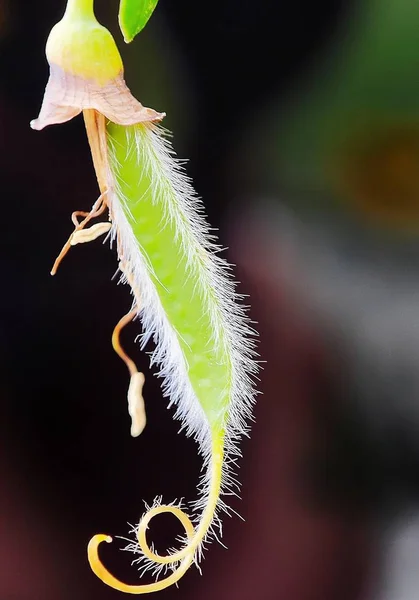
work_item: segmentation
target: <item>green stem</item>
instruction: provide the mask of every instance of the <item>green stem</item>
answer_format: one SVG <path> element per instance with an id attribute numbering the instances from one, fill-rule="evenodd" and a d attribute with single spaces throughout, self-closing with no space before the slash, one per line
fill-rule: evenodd
<path id="1" fill-rule="evenodd" d="M 66 9 L 64 17 L 83 19 L 95 18 L 94 11 L 94 0 L 68 0 Z"/>

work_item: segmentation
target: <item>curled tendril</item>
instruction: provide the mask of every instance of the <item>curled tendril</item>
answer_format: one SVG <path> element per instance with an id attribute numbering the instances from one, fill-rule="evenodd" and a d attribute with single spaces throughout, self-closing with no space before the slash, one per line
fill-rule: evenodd
<path id="1" fill-rule="evenodd" d="M 170 565 L 174 566 L 179 563 L 171 575 L 163 579 L 150 584 L 130 585 L 121 582 L 108 571 L 101 561 L 98 554 L 98 547 L 103 542 L 111 543 L 112 537 L 102 534 L 97 534 L 90 541 L 88 547 L 88 559 L 93 572 L 107 585 L 119 591 L 134 594 L 148 593 L 162 590 L 178 582 L 194 562 L 196 551 L 207 535 L 213 521 L 220 493 L 223 457 L 222 444 L 219 438 L 213 445 L 213 451 L 210 469 L 211 470 L 207 501 L 198 526 L 195 528 L 192 522 L 185 512 L 177 506 L 169 505 L 156 506 L 147 511 L 139 523 L 137 531 L 137 539 L 140 550 L 146 558 L 158 565 Z M 179 551 L 163 556 L 155 553 L 150 547 L 146 538 L 146 531 L 151 520 L 162 513 L 169 513 L 175 516 L 180 522 L 185 530 L 187 542 L 186 546 Z"/>

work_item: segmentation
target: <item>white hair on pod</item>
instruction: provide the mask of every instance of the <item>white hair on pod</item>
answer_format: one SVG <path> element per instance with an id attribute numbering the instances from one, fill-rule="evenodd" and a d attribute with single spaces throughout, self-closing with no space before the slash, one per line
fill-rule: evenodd
<path id="1" fill-rule="evenodd" d="M 139 168 L 148 174 L 153 187 L 146 192 L 151 193 L 155 203 L 161 203 L 164 218 L 171 221 L 189 270 L 200 273 L 195 291 L 201 297 L 211 322 L 213 335 L 211 342 L 227 353 L 231 367 L 231 394 L 226 421 L 225 456 L 223 465 L 221 494 L 234 494 L 239 486 L 232 474 L 232 469 L 240 453 L 238 442 L 241 436 L 248 434 L 252 405 L 255 399 L 254 381 L 259 367 L 256 358 L 254 334 L 240 297 L 235 291 L 229 264 L 217 254 L 221 251 L 205 220 L 203 204 L 196 194 L 180 162 L 175 156 L 166 131 L 161 127 L 147 123 L 126 128 L 127 157 L 136 152 Z M 176 408 L 175 417 L 180 420 L 187 435 L 195 438 L 204 461 L 204 472 L 199 485 L 199 498 L 193 505 L 196 521 L 207 503 L 212 473 L 212 441 L 210 425 L 188 377 L 188 368 L 179 340 L 179 336 L 166 315 L 153 280 L 153 268 L 135 236 L 130 221 L 131 215 L 118 178 L 119 166 L 116 149 L 117 141 L 109 135 L 108 200 L 113 225 L 111 235 L 117 242 L 119 257 L 124 266 L 121 281 L 130 283 L 142 323 L 141 348 L 152 338 L 155 344 L 150 363 L 160 365 L 159 375 L 163 380 L 163 393 Z M 221 532 L 221 522 L 215 514 L 209 533 L 202 542 L 208 541 L 211 533 L 217 537 L 214 527 Z M 143 565 L 157 574 L 169 566 L 147 562 Z M 130 543 L 126 549 L 138 553 L 142 552 L 137 543 Z M 202 552 L 201 544 L 195 554 L 195 564 L 199 562 Z M 228 507 L 219 498 L 217 508 L 228 511 Z M 153 506 L 161 505 L 161 498 L 157 498 Z M 176 563 L 172 563 L 168 568 L 176 568 Z"/>

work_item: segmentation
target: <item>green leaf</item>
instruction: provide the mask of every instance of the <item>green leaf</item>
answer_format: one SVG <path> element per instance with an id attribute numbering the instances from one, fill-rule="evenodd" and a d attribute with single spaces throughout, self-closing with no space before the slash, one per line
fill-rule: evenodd
<path id="1" fill-rule="evenodd" d="M 130 43 L 140 31 L 144 28 L 152 14 L 159 0 L 120 0 L 119 17 L 119 23 L 125 42 Z"/>

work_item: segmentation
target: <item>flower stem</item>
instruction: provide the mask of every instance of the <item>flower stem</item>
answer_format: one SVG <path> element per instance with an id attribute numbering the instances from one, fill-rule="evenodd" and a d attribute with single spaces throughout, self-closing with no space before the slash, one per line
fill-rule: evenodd
<path id="1" fill-rule="evenodd" d="M 67 0 L 67 5 L 64 17 L 74 18 L 85 19 L 95 18 L 94 11 L 94 0 Z"/>
<path id="2" fill-rule="evenodd" d="M 87 134 L 95 170 L 101 194 L 105 194 L 107 190 L 106 174 L 107 156 L 106 128 L 105 121 L 105 117 L 97 111 L 92 109 L 84 109 L 83 113 Z"/>

